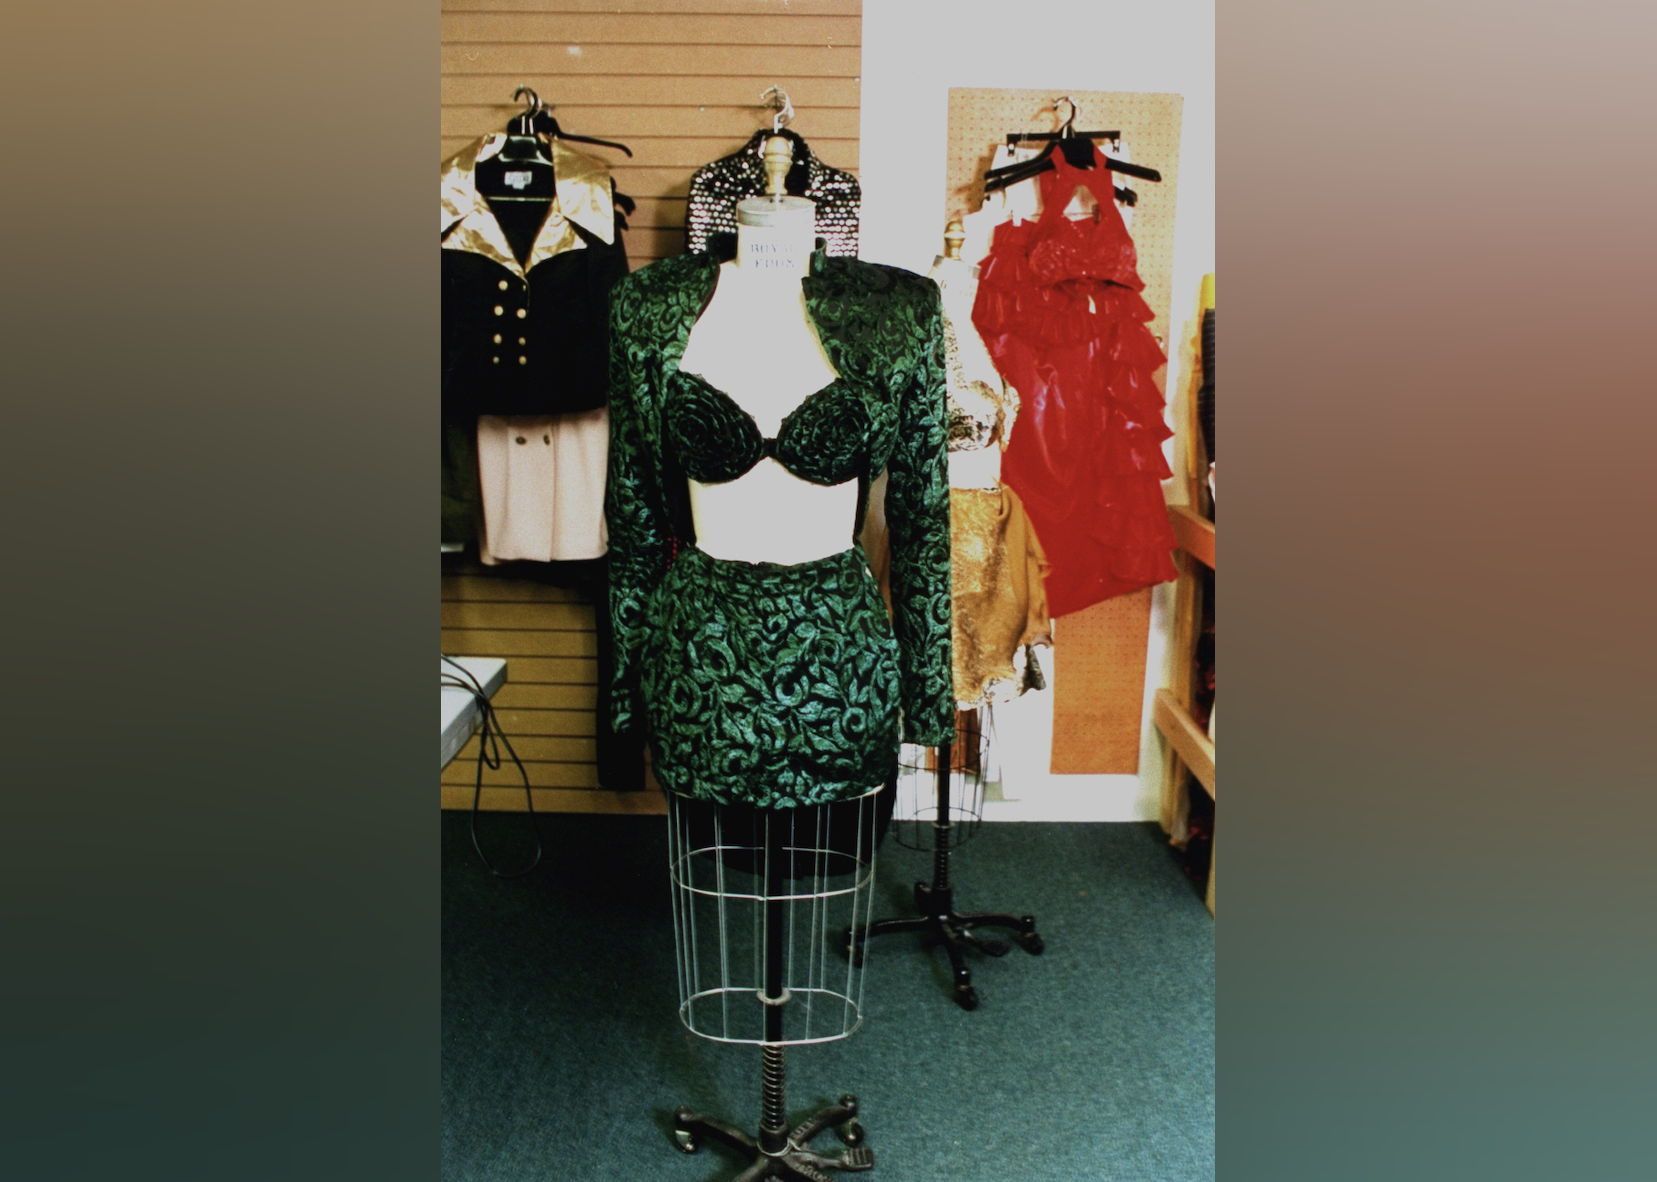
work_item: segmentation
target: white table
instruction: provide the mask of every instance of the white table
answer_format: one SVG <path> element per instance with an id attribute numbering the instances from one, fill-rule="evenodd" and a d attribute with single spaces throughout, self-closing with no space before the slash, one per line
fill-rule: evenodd
<path id="1" fill-rule="evenodd" d="M 466 743 L 481 721 L 481 712 L 470 689 L 452 688 L 446 684 L 441 687 L 441 733 L 440 768 L 447 765 Z M 506 661 L 500 658 L 484 657 L 453 657 L 453 661 L 463 667 L 481 686 L 491 700 L 507 679 Z M 460 672 L 446 661 L 439 661 L 444 673 L 458 676 Z"/>

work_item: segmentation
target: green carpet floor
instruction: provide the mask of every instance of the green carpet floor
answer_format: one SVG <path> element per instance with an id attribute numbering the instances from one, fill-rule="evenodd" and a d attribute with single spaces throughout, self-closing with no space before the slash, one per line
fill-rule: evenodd
<path id="1" fill-rule="evenodd" d="M 1214 1178 L 1213 922 L 1152 824 L 987 824 L 954 858 L 958 908 L 1035 914 L 1047 951 L 1035 958 L 1016 948 L 1002 960 L 967 953 L 982 1005 L 969 1014 L 951 1001 L 946 957 L 915 934 L 884 935 L 870 944 L 863 1027 L 847 1040 L 789 1050 L 788 1109 L 793 1120 L 849 1091 L 857 1094 L 876 1168 L 860 1177 L 906 1182 L 1179 1182 Z M 541 867 L 521 881 L 496 881 L 482 867 L 467 835 L 467 813 L 442 814 L 442 1177 L 449 1182 L 724 1182 L 737 1172 L 738 1158 L 714 1144 L 689 1157 L 671 1145 L 671 1112 L 682 1103 L 753 1132 L 759 1120 L 759 1050 L 689 1036 L 678 1020 L 664 818 L 553 815 L 540 819 L 548 853 Z M 875 916 L 912 915 L 911 883 L 930 877 L 930 856 L 885 841 L 879 854 Z M 485 815 L 479 828 L 497 865 L 523 849 L 522 815 Z M 840 1143 L 825 1133 L 813 1145 L 832 1152 Z"/>

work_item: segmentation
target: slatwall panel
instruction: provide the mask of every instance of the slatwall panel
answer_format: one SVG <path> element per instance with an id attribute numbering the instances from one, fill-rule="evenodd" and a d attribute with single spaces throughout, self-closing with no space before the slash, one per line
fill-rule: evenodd
<path id="1" fill-rule="evenodd" d="M 443 5 L 440 157 L 446 159 L 476 137 L 502 129 L 518 109 L 510 96 L 520 83 L 534 88 L 565 130 L 626 143 L 634 157 L 590 145 L 571 145 L 610 162 L 618 187 L 638 202 L 626 243 L 632 266 L 683 252 L 689 180 L 695 169 L 740 147 L 766 120 L 759 95 L 774 83 L 787 90 L 797 113 L 792 125 L 828 165 L 857 173 L 861 51 L 861 0 L 449 0 Z"/>
<path id="2" fill-rule="evenodd" d="M 533 87 L 567 131 L 626 143 L 634 157 L 591 145 L 571 146 L 610 162 L 618 187 L 638 203 L 626 236 L 631 268 L 683 252 L 689 180 L 696 168 L 735 150 L 770 119 L 759 97 L 773 83 L 786 89 L 797 111 L 792 126 L 830 166 L 857 173 L 862 0 L 446 0 L 442 7 L 440 160 L 482 135 L 501 130 L 522 106 L 511 99 L 519 84 Z M 592 604 L 577 593 L 515 575 L 513 563 L 490 568 L 448 557 L 442 580 L 442 651 L 507 658 L 508 681 L 495 700 L 499 716 L 530 777 L 537 811 L 660 812 L 664 805 L 658 791 L 624 793 L 599 790 L 595 766 L 596 642 Z M 474 794 L 477 742 L 475 738 L 441 774 L 442 807 L 469 808 Z M 523 783 L 510 760 L 501 771 L 484 770 L 483 808 L 523 809 Z"/>

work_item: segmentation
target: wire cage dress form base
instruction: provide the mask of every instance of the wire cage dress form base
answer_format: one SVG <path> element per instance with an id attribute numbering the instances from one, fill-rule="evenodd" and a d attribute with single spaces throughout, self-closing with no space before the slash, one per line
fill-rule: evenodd
<path id="1" fill-rule="evenodd" d="M 721 1042 L 778 1046 L 829 1042 L 849 1036 L 862 1023 L 863 970 L 841 953 L 847 928 L 863 933 L 870 923 L 881 788 L 856 798 L 830 804 L 779 809 L 717 804 L 668 792 L 670 881 L 673 898 L 680 1020 L 695 1035 Z"/>
<path id="2" fill-rule="evenodd" d="M 992 707 L 987 704 L 957 711 L 955 736 L 950 748 L 951 771 L 947 810 L 948 827 L 938 827 L 938 749 L 905 743 L 900 746 L 891 828 L 891 839 L 910 850 L 933 851 L 940 836 L 951 850 L 964 844 L 977 834 L 983 817 L 986 783 L 998 783 L 1001 777 L 996 750 Z"/>

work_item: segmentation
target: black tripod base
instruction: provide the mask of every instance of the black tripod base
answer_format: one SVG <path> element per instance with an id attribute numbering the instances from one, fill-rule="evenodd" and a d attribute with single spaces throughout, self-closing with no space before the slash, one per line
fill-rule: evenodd
<path id="1" fill-rule="evenodd" d="M 1040 955 L 1045 947 L 1033 916 L 998 912 L 957 913 L 953 909 L 952 888 L 937 888 L 918 881 L 915 885 L 916 904 L 922 914 L 916 917 L 873 921 L 867 928 L 867 936 L 913 931 L 928 932 L 943 944 L 951 963 L 954 980 L 954 998 L 962 1008 L 969 1011 L 977 1008 L 978 1000 L 965 960 L 964 947 L 971 947 L 984 954 L 1001 958 L 1012 948 L 1008 943 L 976 934 L 973 929 L 979 927 L 999 927 L 1017 930 L 1017 942 L 1031 955 Z M 860 964 L 863 953 L 862 941 L 848 929 L 844 939 L 844 951 Z"/>
<path id="2" fill-rule="evenodd" d="M 771 1177 L 799 1182 L 830 1182 L 823 1170 L 856 1171 L 872 1169 L 874 1162 L 872 1150 L 863 1145 L 864 1131 L 856 1119 L 857 1101 L 851 1094 L 842 1096 L 839 1103 L 826 1107 L 791 1130 L 762 1130 L 757 1139 L 716 1118 L 699 1115 L 683 1106 L 674 1113 L 674 1138 L 679 1149 L 686 1153 L 697 1153 L 705 1136 L 746 1154 L 752 1161 L 732 1182 L 753 1182 Z M 849 1148 L 828 1155 L 806 1149 L 807 1142 L 830 1127 Z"/>

